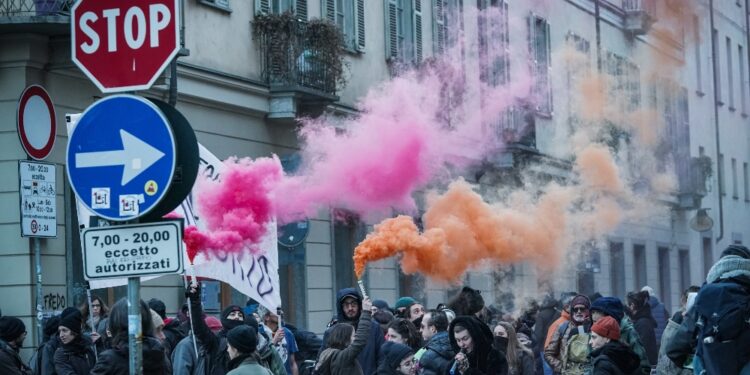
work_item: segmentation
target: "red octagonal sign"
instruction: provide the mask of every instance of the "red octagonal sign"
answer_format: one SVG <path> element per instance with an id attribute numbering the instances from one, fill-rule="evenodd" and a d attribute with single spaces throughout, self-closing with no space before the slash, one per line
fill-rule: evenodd
<path id="1" fill-rule="evenodd" d="M 73 6 L 71 30 L 72 40 L 72 59 L 81 70 L 95 83 L 102 92 L 107 93 L 148 89 L 179 51 L 179 21 L 178 0 L 80 0 Z"/>

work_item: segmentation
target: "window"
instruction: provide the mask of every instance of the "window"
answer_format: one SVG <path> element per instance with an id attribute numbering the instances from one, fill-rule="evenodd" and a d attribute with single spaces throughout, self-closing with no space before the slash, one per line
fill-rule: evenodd
<path id="1" fill-rule="evenodd" d="M 735 111 L 734 90 L 733 70 L 732 47 L 732 43 L 730 38 L 726 36 L 726 54 L 727 66 L 728 88 L 729 108 L 731 111 Z"/>
<path id="2" fill-rule="evenodd" d="M 743 166 L 743 176 L 744 198 L 746 202 L 750 202 L 750 176 L 748 176 L 748 163 L 744 161 Z"/>
<path id="3" fill-rule="evenodd" d="M 738 199 L 738 185 L 737 170 L 737 166 L 736 159 L 732 157 L 731 162 L 732 174 L 733 196 L 734 199 Z"/>
<path id="4" fill-rule="evenodd" d="M 665 306 L 671 306 L 671 286 L 670 253 L 670 249 L 667 247 L 659 247 L 658 252 L 659 282 L 660 299 Z"/>
<path id="5" fill-rule="evenodd" d="M 680 290 L 685 290 L 691 285 L 690 276 L 690 264 L 689 249 L 680 249 L 679 252 L 680 281 Z"/>
<path id="6" fill-rule="evenodd" d="M 717 105 L 722 105 L 725 103 L 722 101 L 721 70 L 721 66 L 720 57 L 718 53 L 719 49 L 719 39 L 718 32 L 715 28 L 712 32 L 713 60 L 714 70 L 714 81 L 716 96 L 716 101 Z"/>
<path id="7" fill-rule="evenodd" d="M 480 65 L 480 79 L 484 82 L 491 86 L 497 86 L 506 84 L 509 80 L 509 66 L 510 62 L 509 57 L 510 50 L 509 49 L 508 4 L 504 1 L 498 0 L 478 0 L 479 9 L 477 22 L 478 26 L 479 53 Z M 499 19 L 495 19 L 495 12 L 488 11 L 489 8 L 496 8 L 499 12 Z"/>
<path id="8" fill-rule="evenodd" d="M 422 7 L 421 3 L 425 0 L 388 0 L 385 2 L 386 26 L 386 59 L 407 62 L 420 62 L 422 59 Z"/>
<path id="9" fill-rule="evenodd" d="M 550 73 L 551 66 L 550 51 L 550 27 L 548 22 L 543 18 L 531 14 L 529 17 L 529 47 L 531 62 L 531 70 L 534 81 L 532 89 L 533 96 L 536 101 L 536 108 L 537 112 L 543 115 L 551 116 L 553 111 L 552 93 Z"/>
<path id="10" fill-rule="evenodd" d="M 640 290 L 643 286 L 647 285 L 646 261 L 645 246 L 640 244 L 633 246 L 634 266 L 634 271 L 635 289 Z"/>
<path id="11" fill-rule="evenodd" d="M 740 105 L 742 115 L 746 116 L 748 112 L 747 111 L 747 87 L 749 83 L 747 81 L 745 61 L 745 54 L 742 45 L 738 45 L 738 62 L 740 77 L 739 83 L 741 96 L 740 97 L 741 102 Z"/>
<path id="12" fill-rule="evenodd" d="M 446 12 L 445 14 L 446 6 L 446 0 L 432 0 L 433 8 L 433 52 L 436 54 L 441 54 L 445 51 L 446 41 L 446 27 L 445 22 Z"/>
<path id="13" fill-rule="evenodd" d="M 458 47 L 460 50 L 462 65 L 464 67 L 465 52 L 463 48 L 463 43 L 459 43 L 464 33 L 463 4 L 463 0 L 432 0 L 433 8 L 433 49 L 435 54 L 442 54 L 452 47 Z"/>
<path id="14" fill-rule="evenodd" d="M 573 92 L 577 90 L 581 80 L 587 76 L 591 70 L 590 46 L 590 42 L 577 34 L 570 32 L 566 35 L 566 46 L 577 53 L 567 60 L 566 77 L 568 93 L 567 108 L 569 125 L 571 133 L 580 125 L 580 118 L 577 111 L 573 110 L 579 104 L 575 102 L 579 100 Z"/>
<path id="15" fill-rule="evenodd" d="M 617 102 L 621 110 L 625 112 L 632 112 L 640 107 L 640 71 L 638 66 L 623 57 L 607 51 L 604 69 L 609 76 L 610 84 L 608 91 L 610 100 Z"/>
<path id="16" fill-rule="evenodd" d="M 342 32 L 344 40 L 344 47 L 354 51 L 363 52 L 365 47 L 365 23 L 364 0 L 323 0 L 323 9 L 325 17 L 328 21 L 336 24 Z"/>
<path id="17" fill-rule="evenodd" d="M 713 254 L 712 239 L 709 237 L 703 237 L 702 241 L 703 263 L 704 269 L 703 274 L 706 275 L 708 274 L 713 264 Z"/>
<path id="18" fill-rule="evenodd" d="M 307 21 L 307 0 L 255 0 L 255 5 L 256 13 L 265 14 L 280 14 L 288 11 L 292 11 L 302 19 Z M 223 0 L 225 3 L 227 0 Z"/>
<path id="19" fill-rule="evenodd" d="M 719 189 L 721 196 L 726 195 L 724 176 L 725 176 L 724 169 L 724 156 L 723 154 L 719 154 L 718 163 L 718 177 Z"/>
<path id="20" fill-rule="evenodd" d="M 229 0 L 198 0 L 201 4 L 205 5 L 225 11 L 230 12 L 231 12 L 231 9 L 229 4 Z"/>
<path id="21" fill-rule="evenodd" d="M 703 95 L 702 63 L 701 50 L 702 42 L 701 44 L 700 30 L 700 19 L 696 14 L 693 18 L 693 44 L 695 56 L 696 74 L 697 90 L 699 95 Z"/>
<path id="22" fill-rule="evenodd" d="M 610 242 L 610 278 L 612 295 L 620 298 L 624 298 L 626 294 L 625 279 L 625 267 L 623 247 L 623 243 L 617 242 Z"/>

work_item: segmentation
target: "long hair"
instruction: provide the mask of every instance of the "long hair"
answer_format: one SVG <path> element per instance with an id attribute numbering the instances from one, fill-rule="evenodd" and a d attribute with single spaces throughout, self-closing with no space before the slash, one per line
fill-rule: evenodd
<path id="1" fill-rule="evenodd" d="M 101 320 L 108 316 L 109 310 L 108 306 L 105 303 L 99 296 L 93 295 L 92 294 L 91 301 L 92 304 L 98 301 L 100 305 L 100 314 L 98 318 Z M 86 301 L 81 305 L 80 309 L 84 323 L 86 323 L 88 320 L 90 312 L 88 302 Z"/>
<path id="2" fill-rule="evenodd" d="M 507 334 L 508 342 L 508 346 L 506 352 L 506 358 L 509 366 L 509 370 L 513 372 L 517 371 L 520 364 L 520 360 L 518 350 L 520 349 L 528 352 L 531 354 L 529 350 L 519 342 L 516 331 L 512 324 L 504 321 L 501 321 L 497 323 L 504 328 Z"/>
<path id="3" fill-rule="evenodd" d="M 414 324 L 410 321 L 406 319 L 401 318 L 397 318 L 390 322 L 387 328 L 395 331 L 405 339 L 405 344 L 415 350 L 415 351 L 421 349 L 421 335 Z"/>
<path id="4" fill-rule="evenodd" d="M 633 313 L 642 310 L 645 306 L 645 305 L 649 303 L 649 293 L 646 291 L 634 291 L 627 294 L 627 299 L 628 303 L 633 305 Z"/>
<path id="5" fill-rule="evenodd" d="M 354 331 L 354 327 L 350 324 L 346 323 L 337 323 L 332 327 L 330 332 L 327 338 L 326 346 L 330 348 L 341 349 L 343 350 L 351 344 L 351 336 Z"/>
<path id="6" fill-rule="evenodd" d="M 461 291 L 448 302 L 448 307 L 456 313 L 456 316 L 467 315 L 473 315 L 482 310 L 485 305 L 483 297 L 481 295 L 481 291 L 464 286 Z"/>
<path id="7" fill-rule="evenodd" d="M 112 336 L 112 347 L 128 344 L 128 302 L 126 298 L 122 298 L 112 306 L 109 317 L 108 328 Z M 153 336 L 153 326 L 150 311 L 146 303 L 140 299 L 141 328 L 143 336 Z"/>

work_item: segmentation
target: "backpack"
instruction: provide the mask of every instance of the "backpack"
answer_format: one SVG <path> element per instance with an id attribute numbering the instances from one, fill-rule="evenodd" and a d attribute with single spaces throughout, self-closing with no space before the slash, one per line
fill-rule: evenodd
<path id="1" fill-rule="evenodd" d="M 697 349 L 696 355 L 701 359 L 704 369 L 708 375 L 719 374 L 738 374 L 740 370 L 750 359 L 750 290 L 741 284 L 728 279 L 704 285 L 698 293 L 695 303 L 696 311 L 696 328 L 698 332 Z"/>

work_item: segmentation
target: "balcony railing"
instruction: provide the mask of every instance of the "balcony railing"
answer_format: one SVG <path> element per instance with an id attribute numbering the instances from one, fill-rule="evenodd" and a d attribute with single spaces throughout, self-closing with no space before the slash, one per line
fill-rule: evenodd
<path id="1" fill-rule="evenodd" d="M 536 147 L 535 120 L 533 112 L 522 107 L 513 106 L 508 108 L 501 114 L 500 118 L 495 127 L 496 133 L 501 141 L 507 145 L 514 144 L 532 147 Z"/>
<path id="2" fill-rule="evenodd" d="M 0 0 L 0 23 L 2 18 L 14 17 L 57 16 L 55 15 L 69 16 L 71 7 L 75 2 L 75 0 Z"/>
<path id="3" fill-rule="evenodd" d="M 622 7 L 625 14 L 624 25 L 626 30 L 635 35 L 639 35 L 646 34 L 656 19 L 656 0 L 623 0 Z"/>
<path id="4" fill-rule="evenodd" d="M 302 87 L 318 91 L 330 95 L 335 95 L 337 82 L 340 74 L 332 64 L 330 53 L 322 50 L 312 41 L 308 23 L 297 20 L 287 23 L 284 28 L 266 29 L 257 36 L 260 44 L 262 75 L 272 89 Z"/>

